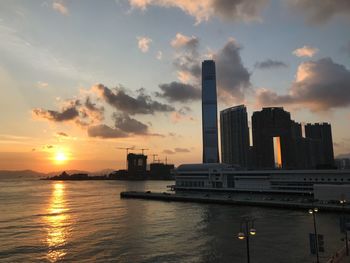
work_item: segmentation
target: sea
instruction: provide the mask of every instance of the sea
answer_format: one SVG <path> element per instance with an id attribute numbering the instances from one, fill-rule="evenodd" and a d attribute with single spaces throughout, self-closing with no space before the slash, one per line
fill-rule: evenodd
<path id="1" fill-rule="evenodd" d="M 49 181 L 23 177 L 12 179 L 0 179 L 0 262 L 119 262 L 123 263 L 190 262 L 196 263 L 201 262 L 247 262 L 247 245 L 245 240 L 238 240 L 237 235 L 242 229 L 247 218 L 254 219 L 255 236 L 249 238 L 249 247 L 250 263 L 286 263 L 315 262 L 316 257 L 310 253 L 309 233 L 313 233 L 313 218 L 307 211 L 272 209 L 260 207 L 172 202 L 129 199 L 120 199 L 121 191 L 151 191 L 166 192 L 173 181 Z M 339 228 L 339 214 L 320 211 L 316 214 L 316 222 L 318 233 L 324 235 L 325 252 L 320 252 L 320 262 L 324 262 L 344 244 Z"/>

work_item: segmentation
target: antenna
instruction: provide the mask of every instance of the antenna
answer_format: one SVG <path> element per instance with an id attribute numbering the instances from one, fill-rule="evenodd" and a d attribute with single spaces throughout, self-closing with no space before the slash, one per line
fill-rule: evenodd
<path id="1" fill-rule="evenodd" d="M 155 157 L 159 155 L 157 154 L 152 154 L 153 158 L 153 163 L 155 163 L 156 159 Z"/>
<path id="2" fill-rule="evenodd" d="M 126 171 L 128 167 L 127 162 L 127 158 L 129 151 L 130 150 L 134 150 L 135 147 L 133 146 L 131 147 L 117 147 L 117 149 L 127 150 L 126 151 Z"/>

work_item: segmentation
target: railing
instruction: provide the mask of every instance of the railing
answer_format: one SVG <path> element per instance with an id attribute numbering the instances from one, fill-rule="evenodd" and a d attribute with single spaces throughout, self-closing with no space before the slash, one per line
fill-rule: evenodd
<path id="1" fill-rule="evenodd" d="M 331 258 L 326 261 L 326 263 L 339 263 L 344 262 L 344 263 L 348 261 L 343 261 L 346 256 L 346 249 L 345 244 L 343 247 L 336 252 L 335 253 Z"/>

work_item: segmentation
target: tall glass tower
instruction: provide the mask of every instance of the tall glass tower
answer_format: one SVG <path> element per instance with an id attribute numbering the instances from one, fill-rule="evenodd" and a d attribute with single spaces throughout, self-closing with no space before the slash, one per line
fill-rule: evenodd
<path id="1" fill-rule="evenodd" d="M 203 163 L 219 163 L 218 140 L 217 113 L 217 100 L 216 83 L 215 62 L 212 60 L 206 60 L 202 62 L 202 125 L 203 147 Z"/>
<path id="2" fill-rule="evenodd" d="M 221 150 L 221 159 L 223 163 L 240 165 L 243 168 L 248 168 L 249 137 L 249 132 L 247 115 L 247 111 L 245 105 L 240 105 L 225 109 L 220 112 Z"/>

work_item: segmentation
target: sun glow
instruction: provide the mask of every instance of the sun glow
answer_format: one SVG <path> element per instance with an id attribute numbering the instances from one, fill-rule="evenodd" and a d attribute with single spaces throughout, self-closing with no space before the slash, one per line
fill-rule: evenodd
<path id="1" fill-rule="evenodd" d="M 66 153 L 62 151 L 58 151 L 58 153 L 57 151 L 54 158 L 57 164 L 58 163 L 63 163 L 67 161 L 68 159 L 67 155 Z"/>

